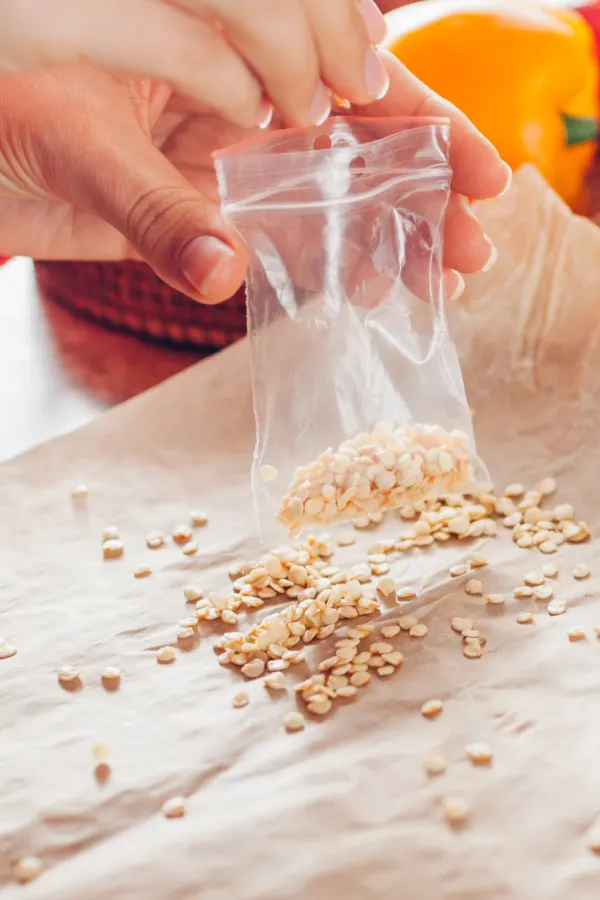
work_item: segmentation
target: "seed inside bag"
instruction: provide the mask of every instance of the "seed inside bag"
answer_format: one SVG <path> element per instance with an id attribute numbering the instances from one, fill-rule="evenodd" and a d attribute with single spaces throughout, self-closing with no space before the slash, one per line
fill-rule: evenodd
<path id="1" fill-rule="evenodd" d="M 371 433 L 365 432 L 342 443 L 336 452 L 330 447 L 313 462 L 297 468 L 288 492 L 282 501 L 279 518 L 293 532 L 308 524 L 326 524 L 344 519 L 355 520 L 401 507 L 446 493 L 460 493 L 465 490 L 472 476 L 468 443 L 465 435 L 458 431 L 448 432 L 438 426 L 417 425 L 394 430 L 392 423 L 380 422 Z"/>

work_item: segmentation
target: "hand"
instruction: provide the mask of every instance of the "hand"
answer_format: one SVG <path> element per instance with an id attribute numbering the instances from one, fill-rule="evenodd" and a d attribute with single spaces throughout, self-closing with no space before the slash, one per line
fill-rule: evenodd
<path id="1" fill-rule="evenodd" d="M 154 82 L 122 79 L 81 64 L 0 81 L 0 252 L 7 255 L 29 255 L 39 259 L 75 259 L 98 260 L 145 259 L 168 284 L 201 302 L 216 303 L 234 294 L 246 275 L 247 256 L 241 238 L 221 217 L 211 152 L 248 137 L 250 133 L 176 97 L 169 88 Z M 366 108 L 368 115 L 448 115 L 452 123 L 453 192 L 448 211 L 445 236 L 446 295 L 456 294 L 461 285 L 460 272 L 476 272 L 490 262 L 493 251 L 463 197 L 494 197 L 507 187 L 511 173 L 495 150 L 456 109 L 430 92 L 393 57 L 383 55 L 392 84 L 387 98 Z"/>
<path id="2" fill-rule="evenodd" d="M 270 120 L 271 102 L 285 124 L 303 127 L 324 121 L 330 112 L 330 90 L 360 105 L 384 95 L 388 84 L 386 72 L 372 46 L 384 40 L 387 26 L 374 0 L 0 0 L 0 71 L 17 72 L 50 64 L 72 63 L 84 59 L 113 70 L 165 81 L 178 93 L 191 98 L 242 127 L 253 127 Z"/>

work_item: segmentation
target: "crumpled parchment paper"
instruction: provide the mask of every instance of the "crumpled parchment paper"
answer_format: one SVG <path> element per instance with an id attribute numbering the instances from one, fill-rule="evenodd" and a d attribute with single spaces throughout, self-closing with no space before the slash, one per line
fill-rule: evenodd
<path id="1" fill-rule="evenodd" d="M 0 663 L 0 896 L 59 900 L 334 900 L 576 900 L 600 897 L 600 860 L 586 848 L 585 832 L 600 813 L 598 696 L 600 689 L 600 606 L 595 543 L 560 547 L 555 594 L 569 602 L 567 614 L 551 619 L 541 603 L 512 599 L 512 588 L 549 558 L 514 547 L 507 533 L 485 545 L 493 565 L 480 572 L 487 590 L 507 593 L 506 609 L 494 615 L 447 576 L 443 554 L 422 598 L 401 608 L 417 610 L 430 629 L 426 640 L 393 639 L 406 661 L 395 677 L 373 683 L 355 701 L 298 734 L 286 734 L 280 720 L 293 705 L 293 694 L 269 696 L 260 682 L 249 683 L 250 706 L 238 711 L 231 706 L 240 678 L 216 664 L 209 630 L 170 667 L 156 665 L 152 649 L 174 640 L 178 621 L 187 614 L 182 585 L 198 581 L 208 592 L 228 585 L 227 565 L 256 552 L 248 477 L 253 431 L 246 345 L 242 343 L 109 413 L 76 434 L 56 440 L 0 468 L 0 632 L 20 653 Z M 560 480 L 558 499 L 573 504 L 595 533 L 600 522 L 598 462 L 600 431 L 600 230 L 572 216 L 532 170 L 524 169 L 506 196 L 477 208 L 501 255 L 495 269 L 473 279 L 450 320 L 462 357 L 480 448 L 498 484 L 519 479 L 530 486 L 549 473 Z M 207 509 L 211 523 L 199 534 L 200 554 L 187 559 L 173 546 L 153 553 L 144 546 L 147 531 L 176 526 L 197 506 Z M 489 639 L 483 659 L 466 660 L 448 620 L 471 614 Z M 454 833 L 443 820 L 442 797 L 461 794 L 473 808 L 468 826 Z M 46 869 L 26 888 L 11 882 L 11 864 L 27 854 L 41 855 Z M 126 548 L 124 559 L 103 563 L 99 535 L 107 524 L 119 525 Z M 99 741 L 110 747 L 111 778 L 102 786 L 95 781 L 91 747 Z M 486 740 L 495 752 L 491 768 L 475 768 L 466 760 L 465 743 Z M 79 667 L 83 688 L 69 693 L 57 684 L 57 669 L 66 664 Z M 422 761 L 429 751 L 441 752 L 449 762 L 447 774 L 428 779 Z M 166 797 L 187 797 L 187 817 L 168 821 L 159 812 Z M 123 679 L 118 693 L 105 692 L 99 677 L 105 665 L 119 665 Z M 372 533 L 338 554 L 341 560 L 361 562 Z M 422 718 L 419 706 L 436 696 L 446 705 L 436 722 Z M 570 570 L 579 560 L 591 563 L 592 578 L 575 583 Z M 72 503 L 70 490 L 82 480 L 91 488 L 86 503 Z M 577 624 L 587 629 L 587 641 L 570 644 L 566 631 Z M 151 578 L 135 581 L 132 570 L 145 562 L 154 568 Z M 535 625 L 515 624 L 520 609 L 535 609 Z M 310 667 L 329 654 L 322 644 L 309 653 Z M 384 528 L 400 533 L 395 517 Z"/>

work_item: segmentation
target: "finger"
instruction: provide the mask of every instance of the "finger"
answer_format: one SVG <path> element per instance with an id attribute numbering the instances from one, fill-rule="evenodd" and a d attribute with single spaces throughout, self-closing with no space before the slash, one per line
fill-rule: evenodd
<path id="1" fill-rule="evenodd" d="M 54 0 L 51 15 L 40 15 L 38 3 L 19 0 L 5 0 L 8 4 L 0 35 L 0 59 L 4 58 L 13 70 L 19 71 L 51 63 L 67 63 L 86 58 L 102 67 L 165 81 L 181 93 L 209 106 L 232 122 L 248 127 L 260 124 L 269 112 L 262 99 L 262 89 L 257 79 L 220 33 L 205 22 L 158 0 Z"/>
<path id="2" fill-rule="evenodd" d="M 445 266 L 463 273 L 474 273 L 482 270 L 486 271 L 495 263 L 496 251 L 490 240 L 484 232 L 475 214 L 472 210 L 466 198 L 453 192 L 450 197 L 447 208 L 444 235 L 444 254 L 443 261 Z"/>
<path id="3" fill-rule="evenodd" d="M 389 85 L 389 76 L 375 49 L 371 45 L 369 31 L 379 33 L 379 37 L 385 36 L 385 21 L 371 0 L 363 0 L 361 6 L 354 0 L 305 0 L 305 7 L 307 11 L 319 54 L 322 77 L 337 95 L 357 104 L 365 104 L 384 97 Z M 381 22 L 381 29 L 376 27 L 379 18 Z M 367 12 L 361 16 L 361 8 Z M 374 10 L 375 20 L 371 22 Z"/>
<path id="4" fill-rule="evenodd" d="M 287 124 L 303 127 L 323 123 L 331 109 L 329 93 L 320 78 L 318 53 L 303 5 L 304 0 L 242 0 L 180 0 L 185 7 L 198 13 L 207 10 L 218 19 L 229 42 L 236 48 L 259 78 L 269 98 Z"/>
<path id="5" fill-rule="evenodd" d="M 501 159 L 496 149 L 474 126 L 464 114 L 451 104 L 437 95 L 406 69 L 397 59 L 387 52 L 382 52 L 381 56 L 390 76 L 390 87 L 384 99 L 360 110 L 361 114 L 376 116 L 432 116 L 449 118 L 451 126 L 450 161 L 453 172 L 453 189 L 471 198 L 490 198 L 498 196 L 507 189 L 511 178 L 511 170 Z"/>

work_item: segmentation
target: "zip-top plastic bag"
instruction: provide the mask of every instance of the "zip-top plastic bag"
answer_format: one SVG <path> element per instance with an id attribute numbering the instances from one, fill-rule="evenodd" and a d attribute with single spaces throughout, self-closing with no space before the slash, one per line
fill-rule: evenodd
<path id="1" fill-rule="evenodd" d="M 449 122 L 437 119 L 360 119 L 339 117 L 314 130 L 273 132 L 215 155 L 224 216 L 241 232 L 250 253 L 247 300 L 256 432 L 252 482 L 260 531 L 265 540 L 282 536 L 272 525 L 277 520 L 291 534 L 348 520 L 381 521 L 383 512 L 466 491 L 472 482 L 475 453 L 471 422 L 460 367 L 444 314 L 442 252 L 445 212 L 450 193 Z"/>

